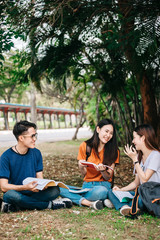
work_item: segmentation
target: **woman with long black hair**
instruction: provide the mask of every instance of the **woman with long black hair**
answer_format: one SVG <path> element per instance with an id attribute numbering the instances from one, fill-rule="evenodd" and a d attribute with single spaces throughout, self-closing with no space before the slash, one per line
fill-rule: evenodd
<path id="1" fill-rule="evenodd" d="M 136 174 L 134 181 L 132 182 L 128 185 L 124 187 L 120 188 L 116 186 L 112 189 L 114 190 L 127 192 L 128 190 L 134 197 L 134 190 L 135 190 L 137 186 L 146 182 L 150 182 L 151 181 L 160 183 L 160 152 L 156 135 L 154 130 L 153 127 L 147 124 L 143 124 L 135 128 L 134 132 L 133 133 L 133 139 L 132 143 L 134 144 L 134 148 L 131 144 L 131 146 L 127 145 L 124 150 L 125 154 L 131 158 L 133 162 L 135 170 L 135 176 Z M 131 204 L 132 206 L 132 200 L 130 200 L 126 203 L 120 202 L 116 196 L 115 196 L 111 190 L 110 190 L 108 194 L 109 197 L 108 202 L 111 201 L 110 206 L 112 201 L 112 203 L 116 209 L 116 210 L 120 210 L 120 213 L 125 216 L 130 214 Z M 144 209 L 144 205 L 140 197 L 139 196 L 138 203 L 138 208 L 142 210 Z"/>
<path id="2" fill-rule="evenodd" d="M 80 172 L 84 178 L 84 180 L 82 188 L 84 192 L 79 194 L 77 193 L 73 193 L 66 189 L 62 188 L 60 190 L 60 194 L 62 197 L 66 197 L 71 199 L 73 203 L 82 206 L 87 206 L 96 209 L 101 209 L 104 207 L 106 198 L 107 200 L 108 190 L 111 189 L 111 185 L 115 164 L 119 162 L 119 152 L 117 144 L 116 135 L 114 124 L 112 120 L 108 119 L 102 119 L 97 125 L 94 132 L 93 136 L 88 140 L 84 142 L 80 145 L 77 159 L 79 160 L 78 164 Z M 85 165 L 83 165 L 84 160 L 90 163 L 95 163 L 95 168 L 88 167 Z M 75 187 L 69 186 L 70 190 Z M 89 156 L 87 153 L 87 149 L 89 149 Z"/>

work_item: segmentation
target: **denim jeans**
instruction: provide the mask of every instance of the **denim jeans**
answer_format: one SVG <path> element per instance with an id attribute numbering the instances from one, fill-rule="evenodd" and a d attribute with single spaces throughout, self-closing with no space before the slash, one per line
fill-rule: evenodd
<path id="1" fill-rule="evenodd" d="M 132 199 L 128 202 L 123 203 L 119 201 L 119 199 L 113 194 L 112 190 L 109 190 L 108 194 L 108 198 L 113 204 L 116 210 L 119 210 L 122 206 L 127 205 L 131 207 L 132 205 Z M 142 211 L 144 209 L 144 205 L 140 197 L 139 196 L 138 203 L 138 209 L 139 207 Z M 135 193 L 134 191 L 130 191 L 130 192 L 134 197 Z"/>
<path id="2" fill-rule="evenodd" d="M 79 194 L 75 193 L 73 193 L 69 192 L 69 190 L 64 188 L 60 188 L 60 196 L 63 197 L 71 199 L 73 203 L 81 206 L 81 203 L 83 199 L 86 199 L 90 201 L 103 200 L 107 198 L 108 194 L 108 190 L 111 189 L 111 183 L 110 183 L 106 181 L 101 181 L 97 182 L 93 181 L 95 182 L 84 182 L 82 188 L 82 189 L 87 188 L 91 189 L 87 192 Z M 71 189 L 75 189 L 75 187 L 67 185 Z"/>
<path id="3" fill-rule="evenodd" d="M 7 203 L 11 204 L 21 210 L 27 209 L 30 210 L 38 209 L 36 210 L 42 210 L 47 208 L 49 204 L 49 201 L 56 199 L 59 195 L 60 192 L 59 187 L 55 186 L 57 187 L 50 187 L 45 190 L 37 192 L 25 191 L 20 191 L 10 190 L 3 194 L 3 201 Z"/>

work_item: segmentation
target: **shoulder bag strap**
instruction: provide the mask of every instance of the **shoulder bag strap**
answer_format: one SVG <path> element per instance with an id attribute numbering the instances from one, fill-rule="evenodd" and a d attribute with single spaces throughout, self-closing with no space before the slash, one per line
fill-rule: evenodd
<path id="1" fill-rule="evenodd" d="M 132 201 L 132 206 L 130 212 L 131 215 L 134 216 L 137 214 L 138 206 L 139 193 L 138 192 L 138 186 L 135 191 L 135 195 Z"/>

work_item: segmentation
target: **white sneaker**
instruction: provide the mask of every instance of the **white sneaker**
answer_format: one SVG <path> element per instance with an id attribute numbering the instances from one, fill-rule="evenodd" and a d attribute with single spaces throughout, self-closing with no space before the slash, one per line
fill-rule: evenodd
<path id="1" fill-rule="evenodd" d="M 66 208 L 71 208 L 73 204 L 72 201 L 68 198 L 61 198 L 61 200 L 64 204 L 65 202 Z"/>
<path id="2" fill-rule="evenodd" d="M 129 205 L 124 205 L 120 210 L 121 215 L 125 216 L 129 216 L 130 214 L 131 207 L 127 206 Z M 139 210 L 141 209 L 137 208 L 137 212 L 135 213 L 139 213 L 141 211 Z M 132 215 L 132 214 L 131 213 L 131 215 Z"/>
<path id="3" fill-rule="evenodd" d="M 114 206 L 110 200 L 109 199 L 105 199 L 103 202 L 104 206 L 106 206 L 108 208 L 114 208 Z"/>
<path id="4" fill-rule="evenodd" d="M 100 210 L 104 208 L 103 204 L 101 200 L 97 200 L 97 201 L 91 203 L 90 208 L 92 208 L 96 210 Z"/>
<path id="5" fill-rule="evenodd" d="M 1 212 L 6 213 L 11 212 L 15 212 L 19 210 L 16 208 L 11 204 L 4 202 L 2 202 L 1 207 Z"/>
<path id="6" fill-rule="evenodd" d="M 66 198 L 58 198 L 60 199 L 52 200 L 52 207 L 50 207 L 54 210 L 64 208 L 71 208 L 72 206 L 72 201 L 70 199 Z"/>
<path id="7" fill-rule="evenodd" d="M 123 205 L 125 206 L 121 207 L 120 212 L 121 215 L 125 216 L 129 216 L 130 214 L 131 207 L 127 206 L 129 205 Z"/>

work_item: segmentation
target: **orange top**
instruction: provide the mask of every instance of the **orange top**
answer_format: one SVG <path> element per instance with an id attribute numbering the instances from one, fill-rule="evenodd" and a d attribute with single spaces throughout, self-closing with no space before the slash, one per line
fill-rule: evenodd
<path id="1" fill-rule="evenodd" d="M 87 172 L 84 178 L 84 181 L 88 182 L 95 181 L 106 181 L 103 177 L 101 173 L 92 168 L 87 168 Z M 103 159 L 104 149 L 102 149 L 99 153 L 99 157 L 101 158 L 98 158 L 93 148 L 91 151 L 91 153 L 87 161 L 90 162 L 97 164 L 103 163 Z M 86 158 L 86 142 L 82 142 L 79 148 L 79 152 L 77 158 L 79 160 L 85 160 Z M 118 152 L 118 156 L 115 162 L 115 163 L 119 163 L 119 150 Z M 111 182 L 112 180 L 112 178 L 111 178 L 107 181 Z"/>

